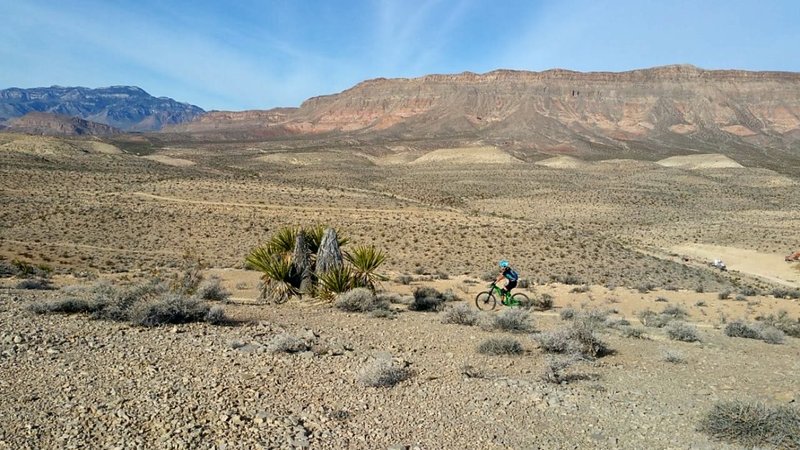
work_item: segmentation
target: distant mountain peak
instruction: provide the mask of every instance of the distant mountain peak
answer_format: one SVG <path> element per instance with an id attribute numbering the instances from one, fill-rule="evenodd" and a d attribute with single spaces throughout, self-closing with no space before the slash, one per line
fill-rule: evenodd
<path id="1" fill-rule="evenodd" d="M 40 112 L 71 116 L 106 125 L 126 131 L 155 131 L 165 126 L 189 121 L 203 114 L 204 110 L 196 106 L 179 102 L 167 97 L 154 97 L 138 86 L 117 85 L 99 88 L 55 86 L 29 89 L 13 88 L 0 90 L 0 120 L 7 120 L 23 116 L 31 112 Z"/>

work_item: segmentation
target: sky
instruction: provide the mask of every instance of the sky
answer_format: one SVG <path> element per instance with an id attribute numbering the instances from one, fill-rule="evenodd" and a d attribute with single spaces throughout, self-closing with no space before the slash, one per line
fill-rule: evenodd
<path id="1" fill-rule="evenodd" d="M 401 0 L 127 0 L 0 0 L 0 89 L 10 87 L 131 85 L 141 87 L 152 95 L 169 97 L 210 110 L 266 109 L 281 106 L 298 106 L 309 97 L 338 93 L 370 78 L 416 77 L 435 73 L 488 72 L 496 69 L 541 70 L 559 68 L 583 71 L 623 71 L 672 64 L 690 64 L 707 69 L 771 70 L 800 72 L 800 0 Z"/>

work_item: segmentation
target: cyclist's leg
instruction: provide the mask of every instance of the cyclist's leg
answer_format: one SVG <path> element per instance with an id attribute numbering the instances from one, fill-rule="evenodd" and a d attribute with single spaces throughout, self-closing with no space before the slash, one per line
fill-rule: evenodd
<path id="1" fill-rule="evenodd" d="M 517 281 L 515 280 L 509 280 L 505 286 L 504 288 L 508 295 L 510 295 L 511 290 L 516 287 L 517 283 Z"/>

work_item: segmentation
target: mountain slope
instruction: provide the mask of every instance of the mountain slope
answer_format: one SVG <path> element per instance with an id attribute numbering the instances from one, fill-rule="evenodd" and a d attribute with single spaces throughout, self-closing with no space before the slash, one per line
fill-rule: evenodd
<path id="1" fill-rule="evenodd" d="M 163 97 L 159 98 L 154 97 L 138 87 L 121 86 L 93 89 L 81 87 L 64 87 L 55 86 L 47 88 L 20 89 L 16 88 L 0 90 L 0 120 L 7 120 L 23 116 L 31 112 L 44 112 L 75 117 L 111 126 L 126 131 L 151 131 L 160 129 L 165 125 L 186 122 L 204 113 L 201 108 Z"/>
<path id="2" fill-rule="evenodd" d="M 31 112 L 21 117 L 12 119 L 3 124 L 7 127 L 5 131 L 44 135 L 103 135 L 116 134 L 121 132 L 120 130 L 110 126 L 74 117 L 47 113 L 35 112 Z"/>
<path id="3" fill-rule="evenodd" d="M 754 157 L 789 161 L 800 169 L 800 74 L 781 72 L 713 71 L 680 65 L 616 73 L 603 72 L 583 73 L 564 70 L 537 72 L 499 70 L 484 74 L 431 75 L 412 79 L 378 79 L 366 81 L 338 94 L 311 98 L 295 110 L 287 110 L 282 118 L 274 115 L 259 122 L 260 129 L 275 136 L 308 135 L 357 138 L 361 140 L 446 139 L 454 138 L 506 143 L 527 155 L 568 153 L 584 157 L 642 157 L 654 160 L 675 154 L 704 153 L 723 153 L 745 164 Z M 229 117 L 206 117 L 201 128 L 196 121 L 182 125 L 184 130 L 201 132 L 214 129 L 217 134 L 243 122 Z"/>

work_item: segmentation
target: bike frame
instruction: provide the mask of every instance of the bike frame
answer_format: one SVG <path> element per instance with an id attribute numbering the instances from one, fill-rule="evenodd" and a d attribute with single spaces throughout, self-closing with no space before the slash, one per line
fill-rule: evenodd
<path id="1" fill-rule="evenodd" d="M 512 300 L 512 296 L 509 292 L 505 292 L 498 286 L 493 282 L 491 286 L 493 292 L 497 294 L 501 301 L 501 304 L 508 306 L 512 306 L 519 305 L 519 303 Z"/>

